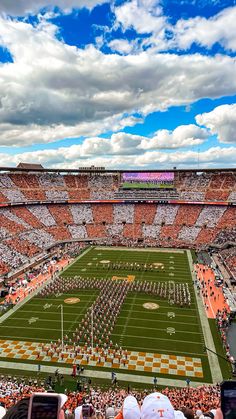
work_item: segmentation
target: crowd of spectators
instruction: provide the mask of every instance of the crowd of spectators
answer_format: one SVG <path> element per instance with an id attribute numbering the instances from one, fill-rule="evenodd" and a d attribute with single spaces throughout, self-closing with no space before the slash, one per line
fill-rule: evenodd
<path id="1" fill-rule="evenodd" d="M 227 266 L 229 271 L 234 278 L 236 279 L 236 246 L 232 246 L 234 247 L 227 248 L 219 251 L 218 254 L 223 262 L 225 266 Z M 236 236 L 236 230 L 235 232 L 235 238 Z"/>
<path id="2" fill-rule="evenodd" d="M 233 229 L 229 228 L 225 229 L 220 231 L 215 241 L 216 244 L 223 245 L 230 242 L 232 243 L 236 243 L 236 227 L 231 228 Z"/>
<path id="3" fill-rule="evenodd" d="M 55 219 L 54 219 L 46 205 L 32 205 L 34 206 L 29 206 L 27 207 L 32 214 L 45 226 L 48 227 L 56 225 Z"/>
<path id="4" fill-rule="evenodd" d="M 124 189 L 122 182 L 122 174 L 116 173 L 82 173 L 75 175 L 64 175 L 57 173 L 49 173 L 45 172 L 41 173 L 0 173 L 1 202 L 27 202 L 41 200 L 46 201 L 75 199 L 79 200 L 88 199 L 96 200 L 105 199 L 161 199 L 170 200 L 177 199 L 196 202 L 213 201 L 235 201 L 236 193 L 236 176 L 234 172 L 231 173 L 221 172 L 217 173 L 175 172 L 174 188 L 169 190 L 156 189 L 143 191 L 139 189 Z"/>
<path id="5" fill-rule="evenodd" d="M 67 400 L 63 407 L 65 419 L 78 418 L 77 414 L 80 410 L 80 406 L 85 404 L 90 405 L 94 413 L 92 417 L 95 419 L 122 418 L 121 412 L 126 408 L 128 400 L 134 402 L 138 408 L 137 413 L 141 407 L 141 412 L 143 411 L 148 400 L 147 396 L 152 397 L 153 392 L 160 391 L 155 388 L 147 390 L 141 390 L 121 389 L 113 385 L 107 389 L 103 389 L 100 387 L 85 385 L 80 390 L 74 391 L 64 390 L 67 396 Z M 173 418 L 202 419 L 206 417 L 213 419 L 216 413 L 216 409 L 220 406 L 220 387 L 217 385 L 203 385 L 196 388 L 189 386 L 180 388 L 168 387 L 162 389 L 157 395 L 160 403 L 166 408 L 166 402 L 173 411 Z M 7 411 L 20 400 L 27 398 L 34 392 L 44 392 L 51 388 L 49 383 L 55 382 L 56 379 L 50 376 L 47 380 L 41 381 L 38 379 L 27 379 L 18 380 L 12 377 L 6 378 L 3 375 L 0 379 L 0 403 Z M 135 410 L 132 417 L 132 412 L 128 417 L 133 419 L 140 417 L 140 414 L 135 415 Z M 81 387 L 78 380 L 77 387 Z"/>
<path id="6" fill-rule="evenodd" d="M 31 205 L 8 208 L 0 208 L 0 236 L 6 252 L 0 251 L 0 274 L 19 266 L 28 258 L 43 252 L 60 241 L 67 240 L 98 240 L 111 245 L 119 244 L 136 246 L 139 241 L 145 246 L 184 247 L 206 248 L 212 243 L 223 245 L 229 241 L 236 242 L 236 210 L 226 206 L 221 206 L 154 204 L 140 204 L 100 204 L 87 204 Z M 234 264 L 234 256 L 227 259 Z"/>
<path id="7" fill-rule="evenodd" d="M 216 321 L 217 325 L 221 338 L 225 351 L 227 357 L 230 362 L 234 362 L 234 358 L 231 356 L 230 352 L 230 348 L 227 342 L 227 332 L 233 318 L 231 314 L 225 309 L 223 310 L 218 310 L 216 316 Z"/>

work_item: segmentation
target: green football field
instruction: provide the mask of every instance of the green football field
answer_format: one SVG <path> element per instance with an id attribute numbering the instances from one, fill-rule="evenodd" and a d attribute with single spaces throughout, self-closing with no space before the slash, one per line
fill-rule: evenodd
<path id="1" fill-rule="evenodd" d="M 163 251 L 119 249 L 97 247 L 90 249 L 82 255 L 62 273 L 62 277 L 74 277 L 79 275 L 85 278 L 110 278 L 114 276 L 125 277 L 130 274 L 135 276 L 135 280 L 158 281 L 173 281 L 183 283 L 188 282 L 192 300 L 190 307 L 182 307 L 175 305 L 170 306 L 167 300 L 137 292 L 128 294 L 123 305 L 112 335 L 113 342 L 129 350 L 150 353 L 158 353 L 170 355 L 188 356 L 201 359 L 205 382 L 211 382 L 211 374 L 207 356 L 204 350 L 204 339 L 193 287 L 191 272 L 186 251 Z M 63 303 L 64 313 L 64 332 L 70 337 L 75 329 L 79 327 L 80 322 L 88 309 L 98 296 L 98 290 L 78 290 L 45 298 L 34 297 L 20 308 L 0 325 L 0 331 L 1 339 L 28 341 L 50 342 L 61 337 L 61 326 L 59 305 Z M 152 271 L 140 271 L 124 269 L 115 270 L 104 268 L 102 261 L 117 263 L 126 262 L 135 263 L 161 263 L 165 268 Z M 142 306 L 146 303 L 158 303 L 159 308 L 155 310 L 148 310 Z M 66 304 L 64 300 L 71 297 L 78 297 L 80 302 L 72 305 Z M 168 333 L 169 328 L 175 329 L 173 334 Z M 170 312 L 175 315 L 170 319 Z"/>

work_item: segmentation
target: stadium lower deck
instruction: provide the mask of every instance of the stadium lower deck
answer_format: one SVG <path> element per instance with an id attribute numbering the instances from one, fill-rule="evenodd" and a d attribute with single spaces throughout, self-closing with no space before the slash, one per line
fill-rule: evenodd
<path id="1" fill-rule="evenodd" d="M 166 298 L 137 291 L 127 293 L 111 335 L 113 348 L 118 347 L 114 355 L 112 349 L 104 353 L 94 344 L 93 354 L 83 344 L 75 357 L 73 347 L 73 336 L 88 309 L 95 301 L 99 293 L 98 289 L 83 289 L 65 290 L 42 297 L 38 295 L 33 297 L 0 325 L 1 340 L 0 345 L 0 359 L 17 359 L 18 361 L 44 363 L 64 365 L 76 362 L 88 368 L 113 369 L 133 374 L 152 375 L 169 378 L 189 379 L 201 382 L 210 382 L 215 381 L 211 370 L 220 368 L 218 363 L 212 363 L 204 349 L 207 335 L 213 339 L 207 317 L 195 295 L 190 251 L 169 249 L 141 249 L 96 247 L 90 248 L 77 258 L 61 275 L 64 280 L 74 280 L 78 277 L 109 280 L 112 284 L 123 281 L 137 281 L 151 283 L 163 283 L 188 284 L 191 297 L 191 305 L 176 304 Z M 62 304 L 64 312 L 64 335 L 68 337 L 65 341 L 64 353 L 57 349 L 55 342 L 61 337 L 61 327 L 60 308 Z M 97 331 L 92 329 L 95 337 Z M 122 354 L 118 353 L 122 346 Z"/>

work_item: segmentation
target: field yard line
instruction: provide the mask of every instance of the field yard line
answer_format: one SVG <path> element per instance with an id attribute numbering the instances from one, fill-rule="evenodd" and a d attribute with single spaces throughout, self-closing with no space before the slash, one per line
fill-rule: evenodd
<path id="1" fill-rule="evenodd" d="M 178 329 L 177 333 L 181 332 L 189 334 L 200 334 L 201 336 L 201 332 L 193 332 L 184 330 L 180 330 Z M 160 328 L 150 327 L 145 326 L 145 329 L 152 330 L 162 331 L 166 331 L 166 327 L 165 329 Z M 144 327 L 144 326 L 139 326 L 127 325 L 126 328 L 134 328 L 139 329 L 139 328 L 143 329 Z M 123 325 L 119 326 L 122 327 L 122 326 Z"/>
<path id="2" fill-rule="evenodd" d="M 198 295 L 195 285 L 193 285 L 194 287 L 195 294 L 199 312 L 199 315 L 202 327 L 205 343 L 208 348 L 216 352 L 215 346 L 210 327 L 203 303 L 201 299 Z M 214 384 L 222 381 L 223 379 L 221 369 L 219 363 L 218 357 L 212 353 L 208 351 L 208 358 L 212 376 L 212 380 Z M 187 252 L 193 283 L 194 284 L 196 279 L 195 276 L 195 271 L 193 266 L 192 255 L 189 249 Z"/>
<path id="3" fill-rule="evenodd" d="M 168 305 L 170 306 L 160 306 L 160 308 L 166 308 L 170 310 L 171 308 L 172 307 L 173 309 L 173 306 L 172 306 Z M 183 308 L 175 306 L 174 305 L 174 310 L 181 310 L 179 309 L 183 310 L 185 308 L 181 307 Z M 193 311 L 196 313 L 196 309 L 192 309 L 190 308 L 186 310 Z M 134 312 L 140 312 L 140 310 L 134 310 Z M 124 311 L 128 311 L 128 309 L 124 309 Z M 125 302 L 124 305 L 126 304 Z M 137 305 L 139 304 L 134 304 Z"/>
<path id="4" fill-rule="evenodd" d="M 149 319 L 148 317 L 148 319 L 141 317 L 143 318 L 139 317 L 130 317 L 130 319 L 137 320 L 148 320 L 148 321 L 150 320 L 156 322 L 168 322 L 169 324 L 170 320 L 171 319 L 165 320 L 155 319 L 151 318 Z M 180 322 L 178 320 L 178 322 L 172 319 L 172 323 L 184 324 L 185 325 L 190 325 L 190 323 Z M 119 316 L 119 319 L 122 318 L 126 319 L 126 316 Z M 198 325 L 198 323 L 197 323 L 194 325 Z M 192 316 L 190 317 L 195 317 L 193 316 Z M 192 321 L 191 324 L 192 326 Z M 185 317 L 187 317 L 186 315 Z"/>
<path id="5" fill-rule="evenodd" d="M 60 301 L 64 301 L 65 298 L 70 297 L 76 297 L 74 296 L 79 295 L 81 297 L 87 297 L 91 294 L 87 292 L 86 294 L 81 294 L 81 293 L 76 291 L 76 292 L 71 294 L 67 293 L 63 293 L 64 297 L 62 298 L 56 297 L 56 296 L 53 298 L 46 297 L 47 300 L 54 300 L 56 304 L 57 303 Z M 42 296 L 41 298 L 39 297 L 35 297 L 34 300 L 39 301 L 41 300 L 42 302 Z"/>
<path id="6" fill-rule="evenodd" d="M 122 381 L 136 383 L 153 384 L 153 376 L 135 375 L 131 373 L 123 373 L 117 372 L 116 375 L 118 381 Z M 21 363 L 4 361 L 0 361 L 0 368 L 9 369 L 24 370 L 38 372 L 38 365 L 29 363 Z M 60 374 L 67 375 L 71 375 L 73 369 L 70 367 L 53 366 L 41 365 L 41 373 L 53 374 L 59 367 Z M 94 369 L 92 370 L 88 369 L 90 370 L 85 370 L 81 376 L 90 377 L 90 378 L 111 379 L 111 372 L 98 370 Z M 158 385 L 163 386 L 168 386 L 181 387 L 186 386 L 185 380 L 176 379 L 170 378 L 164 378 L 158 377 Z M 191 387 L 197 387 L 208 383 L 197 381 L 191 381 Z"/>
<path id="7" fill-rule="evenodd" d="M 1 328 L 10 328 L 8 329 L 12 328 L 17 329 L 15 328 L 20 329 L 28 329 L 32 330 L 33 326 L 28 327 L 26 326 L 12 326 L 6 325 L 8 326 L 1 326 Z M 46 330 L 57 331 L 59 330 L 60 332 L 61 328 L 60 326 L 59 329 L 45 328 L 41 328 L 37 327 L 37 330 Z"/>
<path id="8" fill-rule="evenodd" d="M 133 299 L 133 301 L 130 307 L 130 310 L 128 316 L 126 317 L 126 321 L 124 325 L 122 334 L 119 336 L 121 336 L 120 343 L 122 345 L 125 334 L 126 336 L 126 331 L 129 319 L 131 316 L 131 314 L 133 307 L 136 297 L 136 294 L 134 294 Z"/>
<path id="9" fill-rule="evenodd" d="M 22 313 L 34 313 L 32 314 L 37 313 L 42 314 L 42 311 L 30 310 L 26 310 L 22 309 L 21 312 Z M 45 311 L 44 313 L 49 314 L 56 314 L 56 312 L 54 311 L 47 311 L 49 310 Z M 64 315 L 73 315 L 74 317 L 74 312 L 64 312 Z M 14 317 L 14 319 L 19 319 L 19 317 Z M 9 320 L 11 320 L 10 318 Z"/>
<path id="10" fill-rule="evenodd" d="M 157 302 L 161 302 L 159 303 L 163 302 L 163 299 L 159 300 L 161 299 L 157 300 L 159 299 L 154 299 L 156 303 Z M 174 306 L 174 309 L 182 309 L 182 310 L 186 307 L 178 307 Z M 168 308 L 170 309 L 170 305 L 168 306 L 167 306 L 162 305 L 162 306 L 159 307 Z M 195 309 L 187 308 L 186 309 L 188 310 L 192 310 L 196 311 Z M 136 303 L 133 305 L 140 305 L 140 303 Z M 147 295 L 147 300 L 148 298 L 149 297 L 153 297 L 149 295 Z M 150 301 L 152 298 L 149 298 Z M 124 304 L 126 304 L 125 302 Z"/>
<path id="11" fill-rule="evenodd" d="M 7 335 L 2 335 L 1 333 L 1 339 L 4 338 L 6 339 L 4 340 L 14 340 L 12 339 L 19 341 L 23 340 L 27 342 L 27 341 L 31 341 L 35 342 L 36 341 L 35 338 L 31 338 L 22 336 L 18 337 L 20 336 L 10 336 L 10 337 Z M 42 341 L 49 342 L 49 339 L 37 338 L 38 343 L 39 342 L 44 342 Z M 53 341 L 57 342 L 57 339 L 50 339 Z"/>
<path id="12" fill-rule="evenodd" d="M 51 319 L 49 321 L 48 317 L 47 319 L 39 319 L 40 323 L 41 321 L 52 322 L 59 322 L 61 325 L 61 323 L 60 319 L 55 320 Z M 11 319 L 9 319 L 9 321 L 12 320 L 27 320 L 27 318 L 25 317 L 15 317 Z M 62 322 L 67 323 L 71 323 L 71 321 L 69 320 L 65 320 Z M 35 312 L 34 310 L 34 314 L 37 313 L 41 313 L 42 315 L 42 312 Z M 1 328 L 2 327 L 4 326 L 0 326 L 0 330 Z"/>
<path id="13" fill-rule="evenodd" d="M 162 338 L 158 337 L 151 337 L 143 336 L 142 338 L 146 339 L 159 340 L 164 340 L 172 342 L 179 342 L 183 343 L 183 342 L 187 344 L 188 343 L 194 344 L 198 344 L 202 345 L 201 342 L 186 341 L 173 339 L 171 336 L 171 340 L 169 339 Z M 135 338 L 139 338 L 140 340 L 140 335 L 136 336 L 137 335 L 130 335 L 126 334 L 126 337 Z M 116 336 L 120 336 L 120 334 L 114 333 L 111 335 Z M 148 352 L 151 352 L 151 350 L 148 350 Z"/>

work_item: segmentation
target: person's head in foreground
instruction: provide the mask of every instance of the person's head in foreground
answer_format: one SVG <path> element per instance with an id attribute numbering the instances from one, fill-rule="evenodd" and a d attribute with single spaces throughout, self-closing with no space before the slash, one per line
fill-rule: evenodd
<path id="1" fill-rule="evenodd" d="M 130 395 L 126 397 L 123 403 L 123 406 L 121 410 L 115 419 L 140 419 L 140 408 L 138 403 L 135 397 L 131 395 Z"/>
<path id="2" fill-rule="evenodd" d="M 155 392 L 145 397 L 143 404 L 141 408 L 141 419 L 175 419 L 175 412 L 173 407 L 168 397 L 158 392 Z"/>
<path id="3" fill-rule="evenodd" d="M 78 406 L 75 410 L 75 419 L 95 419 L 95 411 L 92 405 L 90 404 L 83 404 L 82 406 Z"/>

